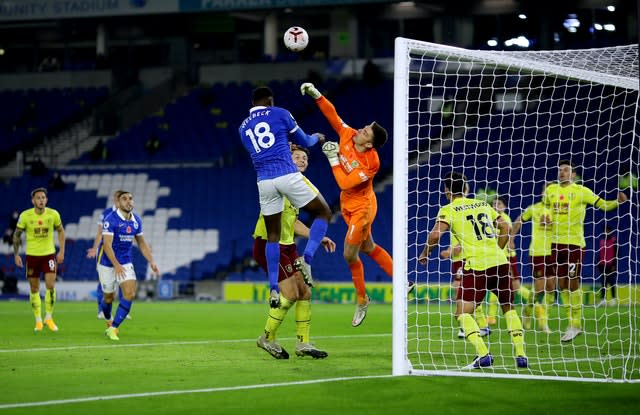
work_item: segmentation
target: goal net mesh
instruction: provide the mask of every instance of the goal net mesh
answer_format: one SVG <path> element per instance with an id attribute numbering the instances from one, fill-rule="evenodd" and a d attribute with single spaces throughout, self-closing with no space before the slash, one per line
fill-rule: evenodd
<path id="1" fill-rule="evenodd" d="M 394 178 L 394 247 L 395 273 L 401 272 L 418 287 L 402 302 L 394 302 L 394 336 L 402 333 L 403 345 L 394 345 L 394 373 L 532 377 L 583 380 L 640 381 L 638 296 L 639 221 L 637 178 L 639 165 L 638 74 L 638 45 L 584 50 L 507 52 L 469 50 L 398 38 L 395 63 Z M 577 167 L 577 181 L 605 200 L 615 200 L 622 190 L 630 200 L 607 213 L 589 205 L 584 222 L 585 246 L 581 273 L 582 333 L 571 342 L 560 341 L 569 324 L 570 302 L 557 290 L 537 299 L 548 315 L 548 332 L 533 312 L 524 333 L 529 368 L 516 369 L 513 346 L 501 311 L 494 312 L 488 297 L 481 307 L 487 317 L 497 319 L 485 341 L 495 359 L 494 366 L 480 370 L 462 369 L 474 359 L 476 349 L 460 335 L 455 315 L 455 293 L 451 259 L 438 255 L 452 244 L 449 233 L 444 236 L 424 267 L 417 262 L 440 207 L 446 204 L 442 178 L 452 170 L 465 174 L 470 184 L 470 196 L 492 202 L 500 195 L 506 202 L 506 212 L 513 221 L 529 206 L 540 201 L 546 185 L 558 181 L 558 161 L 569 158 Z M 531 222 L 524 222 L 514 242 L 516 263 L 524 290 L 516 292 L 514 307 L 525 324 L 533 303 L 533 273 L 529 250 L 532 231 Z M 615 300 L 610 286 L 601 300 L 600 242 L 606 225 L 611 228 L 617 240 L 617 267 L 615 271 Z"/>

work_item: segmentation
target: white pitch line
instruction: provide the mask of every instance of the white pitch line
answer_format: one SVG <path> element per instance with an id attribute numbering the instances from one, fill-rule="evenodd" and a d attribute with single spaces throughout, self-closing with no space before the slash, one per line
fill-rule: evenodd
<path id="1" fill-rule="evenodd" d="M 250 339 L 236 339 L 214 340 L 189 341 L 173 342 L 142 343 L 140 344 L 116 344 L 112 343 L 101 345 L 88 345 L 66 346 L 43 348 L 17 349 L 0 349 L 0 354 L 5 353 L 43 352 L 60 351 L 87 349 L 101 349 L 149 347 L 173 345 L 189 345 L 212 344 L 255 342 L 254 338 Z M 384 333 L 380 334 L 349 335 L 333 336 L 314 336 L 315 339 L 338 339 L 347 338 L 351 339 L 356 338 L 385 337 L 390 337 L 391 333 Z M 294 337 L 283 337 L 282 340 L 294 340 Z"/>
<path id="2" fill-rule="evenodd" d="M 185 390 L 163 391 L 105 396 L 100 396 L 55 400 L 4 404 L 0 404 L 0 410 L 6 409 L 55 405 L 73 404 L 78 403 L 101 401 L 119 399 L 128 399 L 132 398 L 190 394 L 203 393 L 211 393 L 242 390 L 281 387 L 346 381 L 368 379 L 372 379 L 389 378 L 394 376 L 393 375 L 377 375 L 348 377 L 330 378 L 302 381 L 248 385 L 225 387 Z"/>

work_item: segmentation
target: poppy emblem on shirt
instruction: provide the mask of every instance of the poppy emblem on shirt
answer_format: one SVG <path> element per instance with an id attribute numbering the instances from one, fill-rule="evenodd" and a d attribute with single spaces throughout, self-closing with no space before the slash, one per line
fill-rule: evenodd
<path id="1" fill-rule="evenodd" d="M 564 200 L 565 198 L 564 194 L 561 194 L 559 197 L 560 200 Z"/>
<path id="2" fill-rule="evenodd" d="M 43 224 L 42 220 L 38 220 L 38 225 L 42 225 Z"/>
<path id="3" fill-rule="evenodd" d="M 126 233 L 131 233 L 132 231 L 131 227 L 129 226 L 127 226 L 126 231 Z"/>

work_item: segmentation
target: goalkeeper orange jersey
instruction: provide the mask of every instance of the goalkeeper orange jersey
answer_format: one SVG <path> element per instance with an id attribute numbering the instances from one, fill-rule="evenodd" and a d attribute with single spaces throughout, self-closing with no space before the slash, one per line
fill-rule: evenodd
<path id="1" fill-rule="evenodd" d="M 373 190 L 373 179 L 380 167 L 379 157 L 376 149 L 372 148 L 364 152 L 359 152 L 354 148 L 353 137 L 357 134 L 357 130 L 344 123 L 337 113 L 333 104 L 323 96 L 315 101 L 322 112 L 339 136 L 339 155 L 340 165 L 332 167 L 333 174 L 341 190 L 341 205 L 343 209 L 351 210 L 363 205 L 368 206 L 375 202 L 375 194 Z"/>

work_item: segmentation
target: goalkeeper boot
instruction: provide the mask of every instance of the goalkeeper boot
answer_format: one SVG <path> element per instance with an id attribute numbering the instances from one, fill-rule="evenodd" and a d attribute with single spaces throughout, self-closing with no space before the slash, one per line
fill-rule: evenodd
<path id="1" fill-rule="evenodd" d="M 289 355 L 278 343 L 274 342 L 267 341 L 266 337 L 263 335 L 257 339 L 257 346 L 264 350 L 272 356 L 277 359 L 288 359 Z"/>
<path id="2" fill-rule="evenodd" d="M 310 287 L 313 287 L 313 278 L 311 272 L 311 268 L 309 264 L 305 261 L 304 257 L 299 257 L 294 261 L 294 265 L 298 271 L 300 271 L 303 277 L 304 282 Z"/>
<path id="3" fill-rule="evenodd" d="M 528 358 L 525 356 L 517 356 L 516 359 L 516 366 L 519 368 L 527 368 L 528 366 Z"/>
<path id="4" fill-rule="evenodd" d="M 460 339 L 465 339 L 466 337 L 464 330 L 461 327 L 458 332 L 457 337 Z"/>
<path id="5" fill-rule="evenodd" d="M 485 367 L 489 367 L 493 365 L 494 361 L 494 360 L 493 356 L 489 353 L 487 355 L 480 357 L 476 357 L 471 364 L 467 365 L 462 369 L 477 369 Z"/>
<path id="6" fill-rule="evenodd" d="M 54 322 L 52 318 L 48 318 L 44 320 L 44 325 L 51 331 L 56 332 L 58 331 L 58 327 L 57 326 Z"/>
<path id="7" fill-rule="evenodd" d="M 327 357 L 328 353 L 324 351 L 318 350 L 313 344 L 309 343 L 305 343 L 299 342 L 296 346 L 296 355 L 301 357 L 304 356 L 310 356 L 316 359 L 323 359 Z"/>
<path id="8" fill-rule="evenodd" d="M 113 341 L 117 341 L 119 340 L 118 333 L 119 335 L 119 330 L 115 327 L 109 326 L 105 331 L 105 336 L 109 338 L 109 339 Z"/>
<path id="9" fill-rule="evenodd" d="M 356 305 L 356 309 L 352 322 L 352 326 L 355 327 L 359 326 L 364 320 L 366 318 L 368 307 L 370 303 L 370 299 L 368 295 L 367 295 L 365 299 L 365 303 L 363 304 L 358 304 Z"/>

